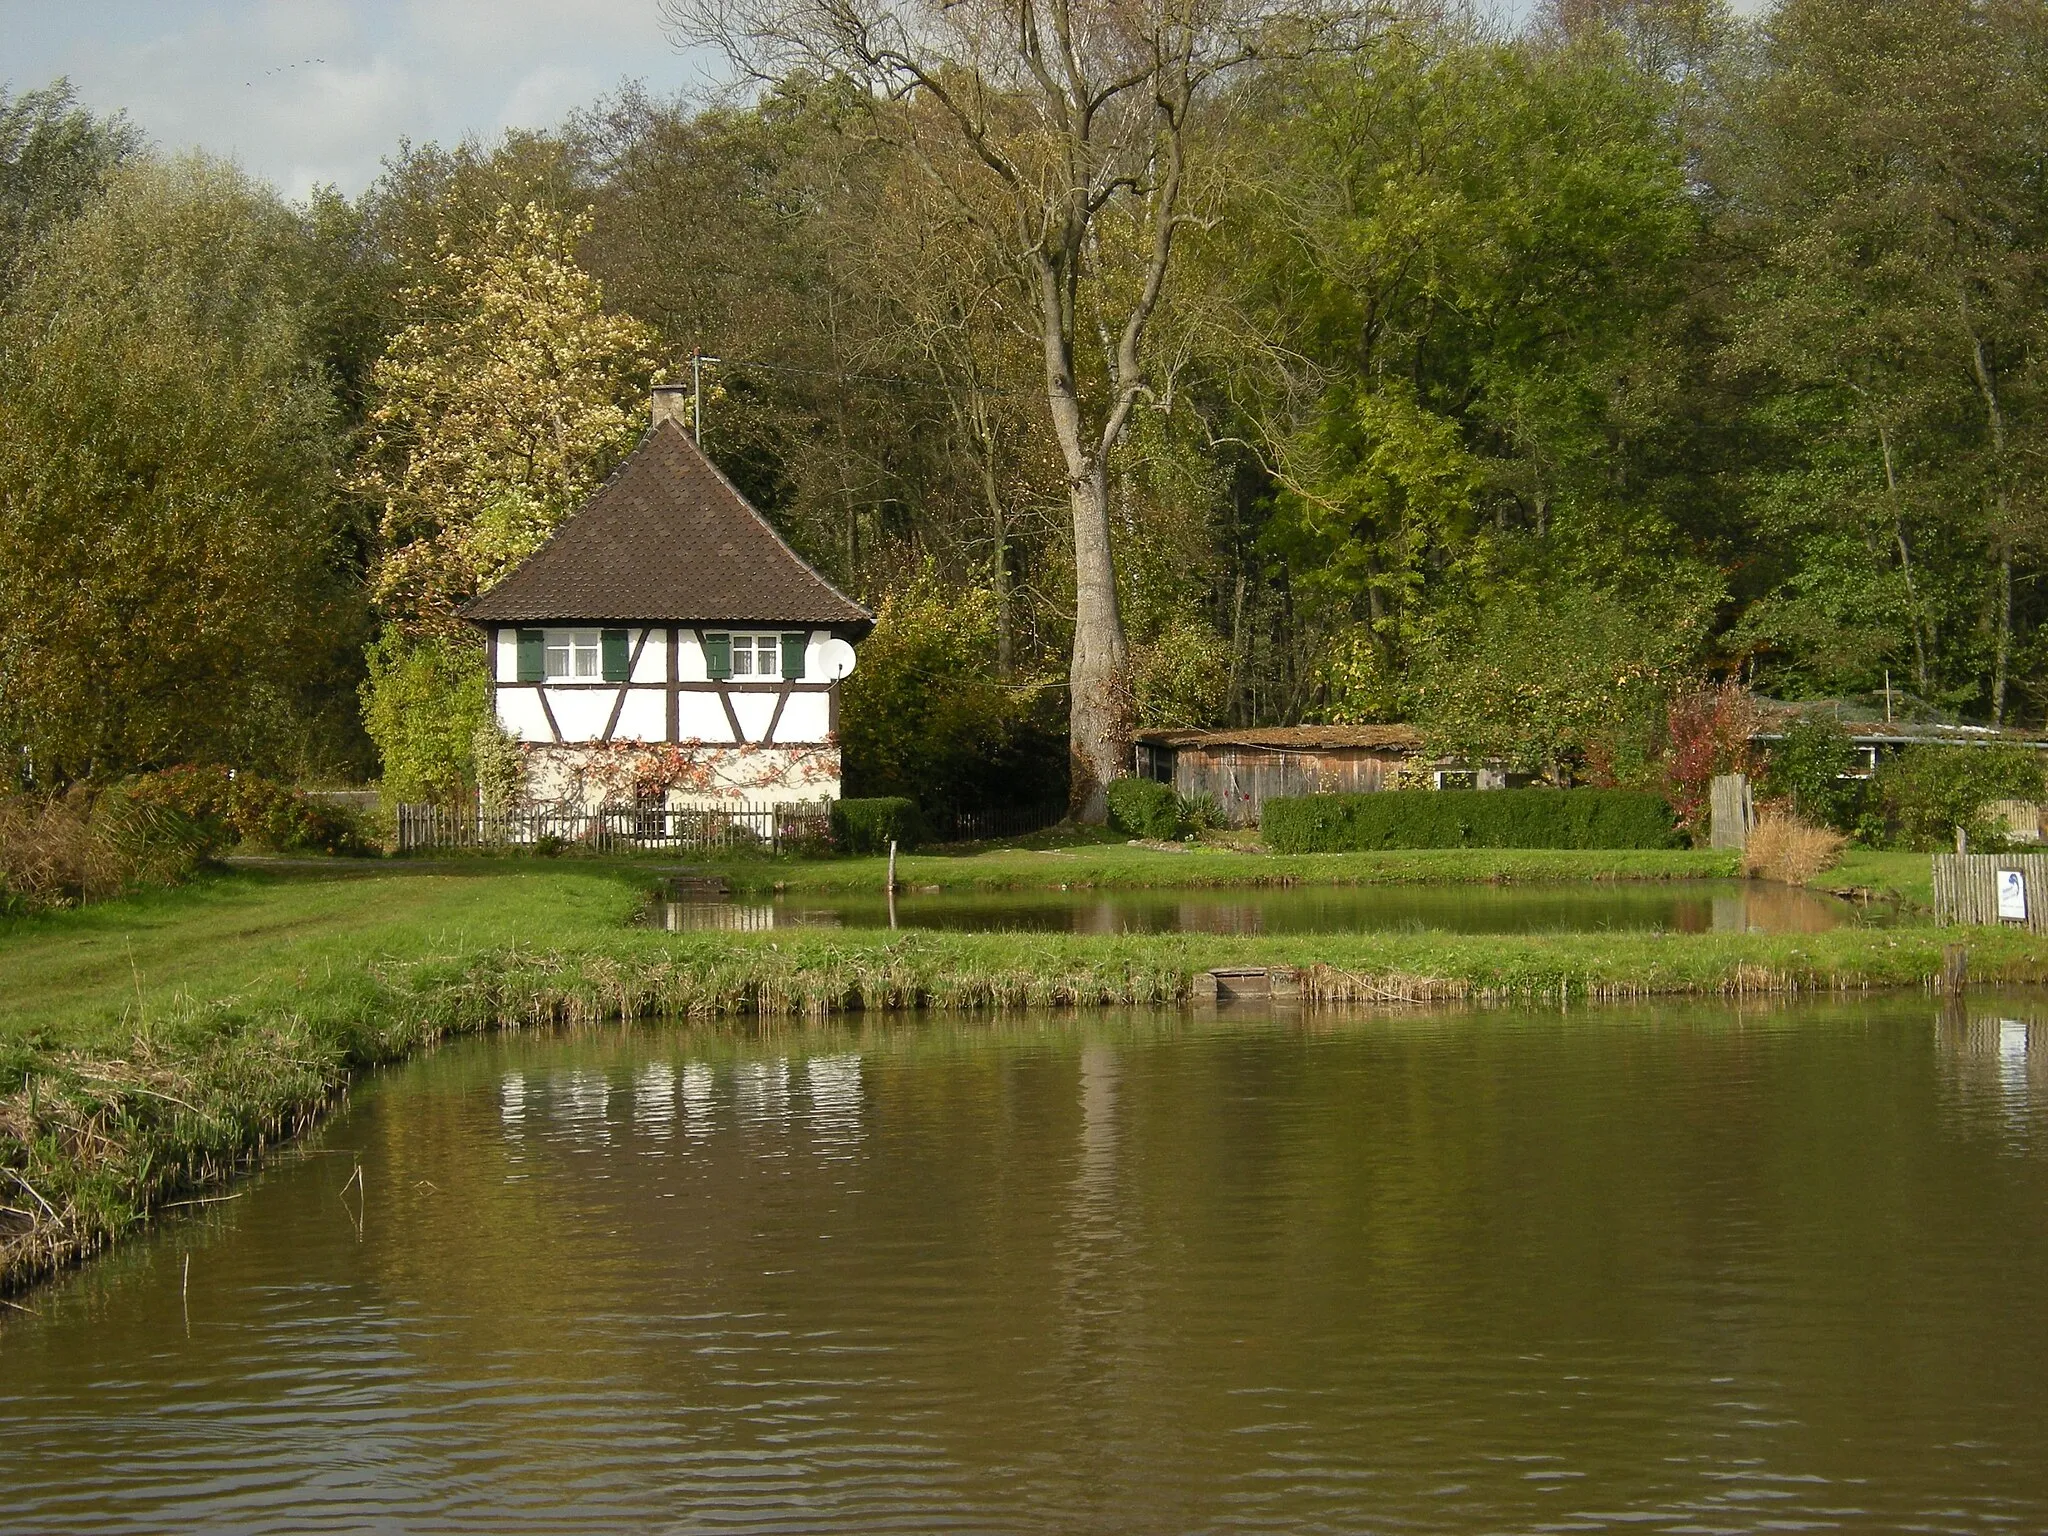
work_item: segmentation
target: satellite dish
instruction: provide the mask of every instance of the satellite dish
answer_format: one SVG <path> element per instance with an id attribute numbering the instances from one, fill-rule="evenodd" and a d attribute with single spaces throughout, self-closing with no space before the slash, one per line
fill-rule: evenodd
<path id="1" fill-rule="evenodd" d="M 847 676 L 855 669 L 855 648 L 844 639 L 833 637 L 826 640 L 820 648 L 821 673 L 827 681 L 837 681 Z"/>

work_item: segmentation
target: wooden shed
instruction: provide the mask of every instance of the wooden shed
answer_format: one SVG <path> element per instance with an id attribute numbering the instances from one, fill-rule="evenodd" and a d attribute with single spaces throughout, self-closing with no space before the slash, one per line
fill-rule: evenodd
<path id="1" fill-rule="evenodd" d="M 1136 737 L 1134 768 L 1138 775 L 1170 784 L 1182 796 L 1210 795 L 1234 827 L 1257 824 L 1265 799 L 1322 792 L 1374 792 L 1390 787 L 1397 771 L 1415 764 L 1421 749 L 1420 733 L 1405 724 L 1348 726 L 1320 725 L 1199 731 L 1146 731 Z"/>

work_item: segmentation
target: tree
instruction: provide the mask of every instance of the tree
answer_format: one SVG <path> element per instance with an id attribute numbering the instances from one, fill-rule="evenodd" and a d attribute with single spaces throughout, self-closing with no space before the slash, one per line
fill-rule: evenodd
<path id="1" fill-rule="evenodd" d="M 1222 273 L 1252 366 L 1236 369 L 1231 385 L 1271 463 L 1277 493 L 1261 545 L 1288 568 L 1297 622 L 1330 635 L 1320 663 L 1328 710 L 1384 717 L 1418 631 L 1438 617 L 1488 605 L 1502 584 L 1637 589 L 1710 580 L 1667 509 L 1677 350 L 1665 330 L 1698 225 L 1668 109 L 1672 87 L 1630 63 L 1602 34 L 1559 45 L 1509 44 L 1448 30 L 1404 34 L 1380 50 L 1369 73 L 1336 63 L 1266 80 L 1248 107 L 1242 196 L 1199 254 Z"/>
<path id="2" fill-rule="evenodd" d="M 1129 664 L 1111 537 L 1111 461 L 1156 381 L 1148 374 L 1147 339 L 1173 267 L 1175 243 L 1189 216 L 1190 158 L 1231 74 L 1260 56 L 1329 45 L 1358 34 L 1359 12 L 1324 13 L 1304 3 L 1231 5 L 1228 0 L 1052 0 L 1044 7 L 969 0 L 664 0 L 664 11 L 679 42 L 716 45 L 758 80 L 805 70 L 848 80 L 889 106 L 874 118 L 938 184 L 1006 265 L 1041 352 L 1050 420 L 1066 473 L 1076 592 L 1068 701 L 1075 809 L 1088 821 L 1106 818 L 1105 784 L 1127 769 L 1131 723 Z"/>
<path id="3" fill-rule="evenodd" d="M 860 664 L 845 685 L 842 720 L 847 792 L 853 796 L 905 795 L 929 812 L 1042 807 L 1064 788 L 1058 769 L 1056 729 L 1047 729 L 1044 685 L 1021 684 L 997 677 L 994 665 L 995 599 L 989 588 L 955 589 L 928 566 L 881 605 L 875 630 L 862 645 Z"/>
<path id="4" fill-rule="evenodd" d="M 1667 702 L 1675 688 L 1692 677 L 1705 616 L 1704 606 L 1668 601 L 1652 606 L 1598 590 L 1572 588 L 1544 595 L 1512 589 L 1461 621 L 1447 617 L 1431 623 L 1417 639 L 1417 664 L 1411 675 L 1411 704 L 1432 753 L 1503 760 L 1513 769 L 1564 783 L 1585 769 L 1610 784 L 1644 781 L 1660 746 Z"/>
<path id="5" fill-rule="evenodd" d="M 1843 665 L 1823 670 L 1814 685 L 1875 684 L 1873 669 L 1897 650 L 1927 701 L 1986 705 L 1994 722 L 2006 716 L 2023 593 L 2047 532 L 2038 486 L 2048 430 L 2042 368 L 2048 351 L 2048 209 L 2040 200 L 2039 167 L 2048 151 L 2048 13 L 2024 0 L 1789 0 L 1769 18 L 1763 62 L 1741 116 L 1731 183 L 1742 230 L 1759 254 L 1730 361 L 1768 378 L 1786 451 L 1757 478 L 1766 531 L 1795 558 L 1747 624 L 1760 642 L 1827 630 L 1844 609 Z"/>
<path id="6" fill-rule="evenodd" d="M 316 286 L 304 224 L 292 210 L 230 168 L 198 159 L 140 163 L 109 173 L 104 194 L 44 238 L 24 284 L 0 319 L 0 741 L 28 752 L 41 779 L 100 778 L 181 761 L 212 760 L 289 773 L 332 771 L 355 753 L 353 717 L 333 706 L 349 692 L 365 614 L 344 562 L 347 514 L 338 494 L 342 439 L 310 320 Z"/>
<path id="7" fill-rule="evenodd" d="M 101 118 L 78 106 L 69 80 L 60 78 L 46 88 L 13 96 L 0 87 L 0 300 L 21 280 L 23 264 L 46 234 L 84 210 L 117 166 L 133 161 L 143 148 L 142 134 L 120 114 Z"/>
<path id="8" fill-rule="evenodd" d="M 435 257 L 436 283 L 413 285 L 404 296 L 413 315 L 375 366 L 371 442 L 356 486 L 382 505 L 382 551 L 372 574 L 372 592 L 385 615 L 409 634 L 461 635 L 457 610 L 537 548 L 635 442 L 642 426 L 651 336 L 635 321 L 605 312 L 600 287 L 574 263 L 574 244 L 589 226 L 529 204 L 524 210 L 500 209 L 476 251 L 444 240 Z"/>

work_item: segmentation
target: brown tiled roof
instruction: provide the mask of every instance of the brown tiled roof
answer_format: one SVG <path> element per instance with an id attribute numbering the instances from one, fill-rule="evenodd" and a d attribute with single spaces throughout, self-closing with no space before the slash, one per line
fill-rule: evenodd
<path id="1" fill-rule="evenodd" d="M 1423 738 L 1412 726 L 1401 724 L 1371 724 L 1367 725 L 1311 725 L 1284 727 L 1207 730 L 1155 730 L 1138 732 L 1136 740 L 1151 745 L 1204 749 L 1237 748 L 1308 751 L 1350 749 L 1411 753 L 1419 749 Z"/>
<path id="2" fill-rule="evenodd" d="M 839 592 L 792 550 L 673 420 L 655 426 L 603 487 L 558 527 L 549 542 L 463 610 L 465 617 L 477 623 L 674 621 L 714 623 L 805 623 L 866 631 L 874 615 Z"/>

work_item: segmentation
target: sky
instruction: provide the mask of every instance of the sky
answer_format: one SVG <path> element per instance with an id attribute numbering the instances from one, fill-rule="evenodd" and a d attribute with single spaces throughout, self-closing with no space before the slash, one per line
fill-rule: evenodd
<path id="1" fill-rule="evenodd" d="M 454 143 L 470 133 L 488 139 L 509 127 L 546 127 L 631 78 L 660 95 L 708 85 L 707 60 L 686 58 L 671 47 L 660 27 L 656 0 L 0 0 L 0 80 L 16 93 L 68 75 L 82 103 L 99 112 L 123 109 L 156 143 L 169 151 L 197 147 L 232 159 L 296 199 L 324 182 L 353 195 L 365 188 L 400 141 Z"/>

